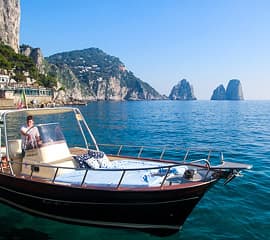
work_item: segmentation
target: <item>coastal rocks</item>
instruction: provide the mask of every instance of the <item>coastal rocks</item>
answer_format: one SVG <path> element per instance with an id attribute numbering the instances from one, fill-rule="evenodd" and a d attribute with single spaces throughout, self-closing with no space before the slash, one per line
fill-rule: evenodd
<path id="1" fill-rule="evenodd" d="M 194 94 L 193 88 L 186 79 L 182 79 L 178 84 L 173 87 L 169 96 L 169 99 L 172 100 L 196 100 L 196 98 Z"/>
<path id="2" fill-rule="evenodd" d="M 8 45 L 11 47 L 18 53 L 19 49 L 19 39 L 20 17 L 20 7 L 19 0 L 0 0 L 0 42 L 4 44 Z"/>
<path id="3" fill-rule="evenodd" d="M 89 81 L 87 88 L 88 92 L 86 93 L 88 100 L 96 100 L 100 101 L 105 100 L 113 101 L 132 100 L 154 100 L 161 99 L 161 96 L 155 92 L 155 90 L 151 93 L 152 88 L 150 86 L 144 87 L 144 83 L 138 80 L 135 86 L 129 86 L 127 82 L 123 82 L 121 78 L 110 76 L 109 79 L 96 79 Z"/>
<path id="4" fill-rule="evenodd" d="M 232 79 L 234 80 L 230 80 L 226 90 L 226 99 L 229 100 L 244 100 L 242 88 L 240 81 L 236 79 Z"/>
<path id="5" fill-rule="evenodd" d="M 223 85 L 218 86 L 213 92 L 212 97 L 211 95 L 211 100 L 244 100 L 242 88 L 241 82 L 237 79 L 234 79 L 230 80 L 227 86 L 226 91 Z"/>
<path id="6" fill-rule="evenodd" d="M 60 68 L 54 65 L 49 65 L 46 70 L 49 74 L 53 73 L 58 76 L 62 77 L 58 78 L 57 85 L 57 89 L 54 96 L 54 101 L 59 102 L 66 104 L 70 102 L 85 99 L 83 98 L 81 89 L 83 88 L 80 83 L 79 81 L 71 70 L 66 66 L 64 66 Z"/>
<path id="7" fill-rule="evenodd" d="M 226 91 L 223 85 L 224 84 L 222 84 L 218 86 L 213 92 L 212 97 L 211 95 L 211 100 L 226 100 Z"/>

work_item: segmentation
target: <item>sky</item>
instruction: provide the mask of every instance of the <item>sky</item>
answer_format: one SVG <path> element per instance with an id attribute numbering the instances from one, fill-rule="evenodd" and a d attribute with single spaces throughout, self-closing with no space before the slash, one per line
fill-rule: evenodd
<path id="1" fill-rule="evenodd" d="M 110 55 L 118 57 L 135 76 L 148 83 L 161 94 L 168 95 L 175 84 L 184 78 L 190 82 L 194 89 L 194 94 L 199 100 L 210 99 L 214 89 L 222 83 L 225 89 L 230 79 L 240 79 L 245 99 L 250 100 L 270 100 L 270 1 L 266 0 L 97 0 L 20 0 L 21 9 L 20 44 L 27 44 L 35 48 L 41 48 L 43 55 L 47 57 L 57 53 L 74 50 L 80 50 L 92 47 L 98 48 Z"/>

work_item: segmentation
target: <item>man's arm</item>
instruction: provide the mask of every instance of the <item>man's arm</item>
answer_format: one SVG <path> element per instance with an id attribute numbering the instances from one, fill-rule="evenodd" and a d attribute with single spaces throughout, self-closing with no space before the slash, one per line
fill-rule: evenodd
<path id="1" fill-rule="evenodd" d="M 23 126 L 24 127 L 21 127 L 20 131 L 22 135 L 27 136 L 29 136 L 28 132 L 27 134 L 28 129 L 27 128 Z"/>

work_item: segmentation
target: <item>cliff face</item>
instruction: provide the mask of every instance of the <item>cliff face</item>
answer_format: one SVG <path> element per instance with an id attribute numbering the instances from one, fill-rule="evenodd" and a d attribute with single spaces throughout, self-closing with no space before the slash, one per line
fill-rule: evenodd
<path id="1" fill-rule="evenodd" d="M 213 92 L 211 99 L 212 100 L 244 100 L 242 88 L 241 82 L 240 81 L 236 79 L 231 79 L 233 80 L 230 80 L 227 86 L 226 91 L 223 85 L 218 86 Z"/>
<path id="2" fill-rule="evenodd" d="M 182 79 L 178 84 L 174 86 L 170 93 L 169 98 L 171 100 L 196 100 L 196 98 L 194 94 L 193 88 L 186 79 Z"/>
<path id="3" fill-rule="evenodd" d="M 244 100 L 242 88 L 241 83 L 240 81 L 236 79 L 233 79 L 229 81 L 226 91 L 226 99 L 229 100 Z"/>
<path id="4" fill-rule="evenodd" d="M 223 85 L 224 84 L 222 84 L 218 86 L 213 92 L 212 97 L 211 95 L 211 100 L 226 100 L 226 91 Z"/>
<path id="5" fill-rule="evenodd" d="M 36 66 L 40 73 L 44 74 L 45 73 L 44 58 L 42 52 L 40 48 L 33 48 L 29 46 L 25 45 L 21 45 L 23 46 L 20 46 L 20 53 L 26 56 L 31 58 L 34 62 L 36 65 Z"/>
<path id="6" fill-rule="evenodd" d="M 58 72 L 65 72 L 65 78 L 61 77 L 59 78 L 59 82 L 67 89 L 67 93 L 71 99 L 75 99 L 79 100 L 78 97 L 83 100 L 152 100 L 165 99 L 159 93 L 148 84 L 135 76 L 132 72 L 127 70 L 123 63 L 116 57 L 109 55 L 97 48 L 91 48 L 87 49 L 60 53 L 56 54 L 45 59 L 51 64 L 54 65 Z M 74 86 L 76 85 L 77 93 L 75 97 L 74 93 Z M 69 74 L 64 70 L 68 68 L 70 70 Z"/>
<path id="7" fill-rule="evenodd" d="M 8 45 L 14 49 L 16 53 L 17 52 L 19 51 L 19 39 L 20 17 L 20 1 L 18 0 L 0 0 L 0 41 L 4 44 Z"/>

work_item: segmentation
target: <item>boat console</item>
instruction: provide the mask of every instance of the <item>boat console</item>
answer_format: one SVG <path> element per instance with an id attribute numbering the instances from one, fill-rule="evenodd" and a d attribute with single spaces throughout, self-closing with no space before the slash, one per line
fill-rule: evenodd
<path id="1" fill-rule="evenodd" d="M 48 123 L 46 124 L 40 124 L 36 126 L 39 132 L 40 136 L 40 142 L 34 144 L 34 148 L 25 150 L 25 154 L 22 161 L 22 169 L 21 173 L 25 175 L 29 175 L 46 178 L 52 178 L 54 175 L 57 168 L 56 167 L 68 167 L 73 168 L 76 166 L 72 156 L 70 152 L 60 126 L 59 123 Z M 39 165 L 33 168 L 33 164 Z M 48 167 L 53 165 L 54 167 Z"/>

